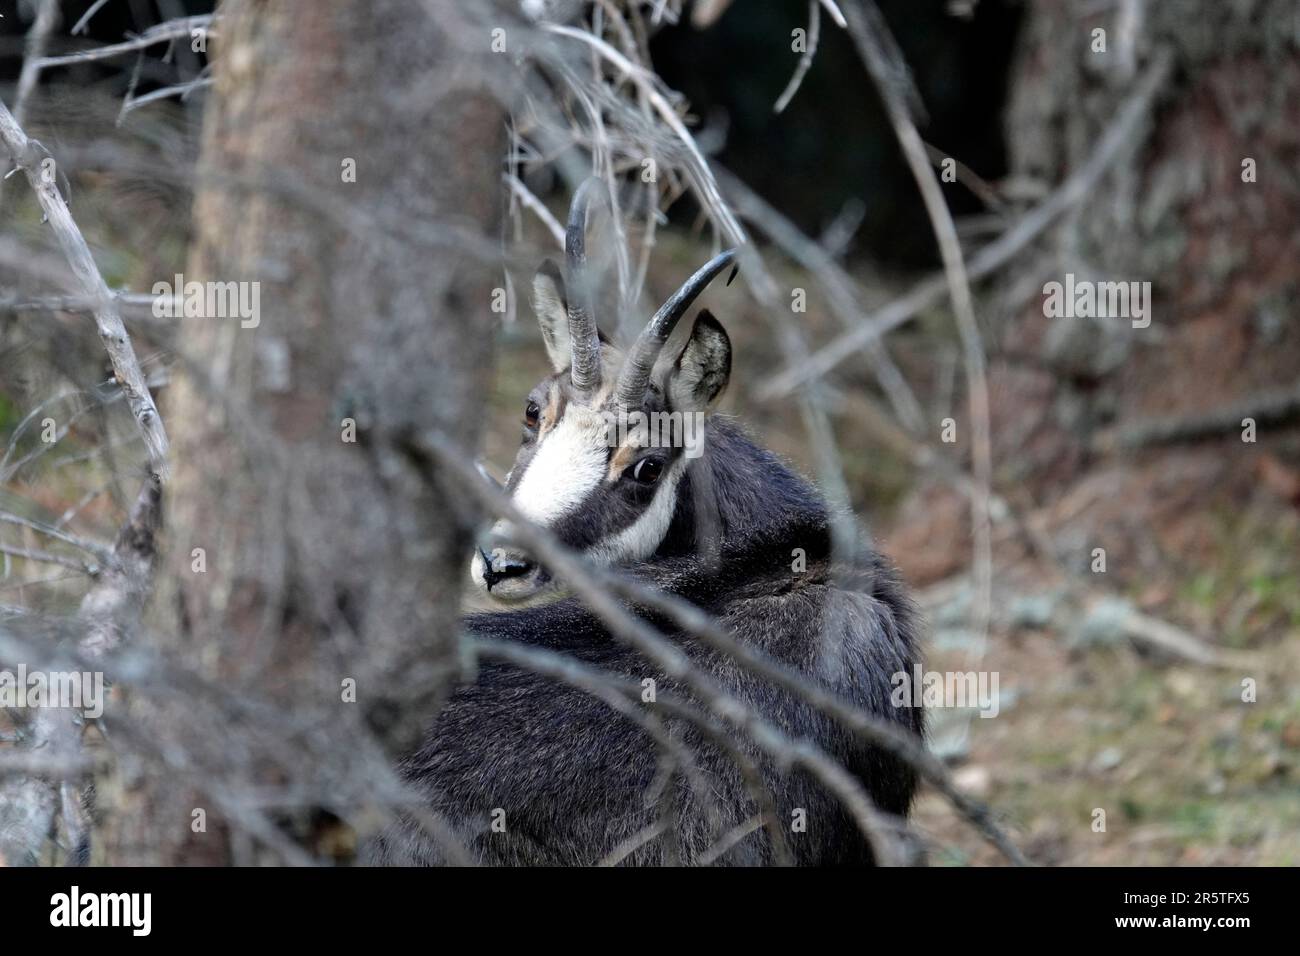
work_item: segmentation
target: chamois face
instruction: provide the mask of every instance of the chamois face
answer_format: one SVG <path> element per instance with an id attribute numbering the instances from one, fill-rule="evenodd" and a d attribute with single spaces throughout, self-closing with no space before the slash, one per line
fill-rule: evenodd
<path id="1" fill-rule="evenodd" d="M 531 300 L 554 372 L 530 391 L 521 407 L 522 442 L 505 486 L 515 506 L 531 521 L 550 530 L 565 545 L 603 566 L 633 564 L 649 558 L 663 541 L 676 510 L 679 486 L 689 462 L 703 453 L 704 419 L 728 383 L 732 348 L 724 328 L 705 310 L 699 314 L 684 345 L 674 353 L 664 354 L 643 388 L 619 388 L 626 356 L 602 338 L 599 347 L 597 386 L 588 390 L 575 385 L 571 374 L 572 352 L 563 281 L 549 262 L 537 273 Z M 471 578 L 484 595 L 501 602 L 520 602 L 542 597 L 556 586 L 547 569 L 510 542 L 510 523 L 500 520 L 477 546 L 471 562 Z"/>

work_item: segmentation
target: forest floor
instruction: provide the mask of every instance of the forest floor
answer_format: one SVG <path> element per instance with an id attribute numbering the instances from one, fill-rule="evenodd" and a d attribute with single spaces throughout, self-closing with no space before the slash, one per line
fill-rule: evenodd
<path id="1" fill-rule="evenodd" d="M 1073 651 L 1063 631 L 994 632 L 983 666 L 1001 672 L 1001 707 L 996 719 L 970 719 L 968 750 L 953 769 L 958 784 L 991 805 L 1032 862 L 1047 865 L 1300 865 L 1300 708 L 1295 677 L 1300 671 L 1300 652 L 1294 639 L 1276 646 L 1258 677 L 1255 703 L 1242 702 L 1241 674 L 1229 669 L 1151 660 L 1129 645 Z M 914 823 L 937 845 L 930 862 L 942 865 L 997 864 L 1002 856 L 961 821 L 939 793 L 926 789 L 915 806 Z M 928 668 L 965 670 L 963 652 L 930 648 Z M 1094 828 L 1097 808 L 1105 811 L 1104 831 Z"/>

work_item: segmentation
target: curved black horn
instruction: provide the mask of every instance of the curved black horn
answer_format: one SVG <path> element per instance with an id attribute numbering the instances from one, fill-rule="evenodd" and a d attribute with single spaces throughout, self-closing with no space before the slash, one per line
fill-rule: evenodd
<path id="1" fill-rule="evenodd" d="M 617 400 L 623 406 L 636 408 L 640 405 L 654 365 L 665 343 L 681 317 L 717 274 L 734 262 L 735 249 L 729 249 L 716 256 L 697 271 L 662 305 L 643 330 L 629 352 L 617 384 Z"/>
<path id="2" fill-rule="evenodd" d="M 580 185 L 572 199 L 565 238 L 567 315 L 571 353 L 571 381 L 580 392 L 592 392 L 598 387 L 600 378 L 599 341 L 591 304 L 591 298 L 586 267 L 585 239 L 587 212 L 591 191 L 597 179 L 589 178 Z"/>

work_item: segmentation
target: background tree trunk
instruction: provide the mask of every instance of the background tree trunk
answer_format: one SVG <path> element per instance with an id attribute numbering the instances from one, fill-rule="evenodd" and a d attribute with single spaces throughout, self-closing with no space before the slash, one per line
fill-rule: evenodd
<path id="1" fill-rule="evenodd" d="M 119 834 L 118 860 L 154 842 L 149 862 L 221 862 L 247 844 L 222 835 L 266 826 L 267 812 L 229 797 L 235 785 L 279 786 L 299 795 L 273 805 L 275 827 L 311 837 L 320 805 L 364 805 L 381 766 L 413 744 L 457 672 L 456 622 L 470 509 L 449 490 L 431 486 L 401 451 L 406 435 L 436 428 L 466 449 L 477 447 L 480 401 L 490 369 L 491 242 L 499 215 L 504 112 L 486 25 L 490 4 L 440 1 L 435 12 L 409 0 L 320 0 L 307 5 L 231 0 L 219 8 L 215 93 L 206 112 L 188 280 L 259 282 L 260 323 L 213 317 L 184 324 L 176 380 L 163 413 L 174 438 L 175 478 L 166 492 L 166 554 L 156 612 L 158 641 L 214 682 L 284 708 L 279 725 L 185 693 L 148 714 L 160 732 L 159 752 L 176 743 L 188 756 L 170 785 L 139 789 L 120 814 L 152 831 Z M 208 832 L 193 833 L 194 808 L 204 808 Z M 219 768 L 210 788 L 204 782 L 203 760 Z M 342 700 L 347 679 L 355 680 L 355 704 Z M 198 715 L 212 713 L 206 742 Z"/>
<path id="2" fill-rule="evenodd" d="M 1036 297 L 1030 314 L 1007 330 L 1008 349 L 1035 342 L 1068 397 L 1058 411 L 1074 434 L 1061 455 L 1080 465 L 1094 428 L 1167 414 L 1197 414 L 1232 404 L 1253 392 L 1291 384 L 1300 347 L 1300 327 L 1279 320 L 1300 302 L 1300 237 L 1293 226 L 1300 215 L 1300 63 L 1294 54 L 1300 14 L 1293 0 L 1147 2 L 1128 0 L 1083 14 L 1073 5 L 1041 0 L 1028 5 L 1010 88 L 1007 129 L 1013 175 L 1054 182 L 1084 162 L 1130 92 L 1143 65 L 1163 53 L 1173 64 L 1154 111 L 1098 189 L 1067 218 L 1051 262 L 1037 264 L 1058 279 L 1068 270 L 1085 279 L 1151 281 L 1156 302 L 1151 329 L 1117 328 L 1102 348 L 1092 325 L 1045 322 Z M 1243 162 L 1250 159 L 1254 173 L 1249 182 L 1243 175 Z M 1105 51 L 1094 50 L 1101 30 Z M 1007 409 L 1025 398 L 1012 395 Z"/>
<path id="3" fill-rule="evenodd" d="M 1215 443 L 1141 454 L 1148 441 L 1125 441 L 1124 435 L 1196 433 L 1196 422 L 1219 410 L 1269 406 L 1275 391 L 1295 388 L 1295 370 L 1300 359 L 1300 324 L 1286 321 L 1300 306 L 1300 176 L 1300 63 L 1294 53 L 1300 14 L 1293 0 L 1143 2 L 1129 0 L 1084 12 L 1075 5 L 1044 1 L 1027 4 L 1011 81 L 1006 123 L 1012 176 L 1023 182 L 1057 183 L 1085 162 L 1153 60 L 1166 56 L 1171 66 L 1152 109 L 1092 194 L 1066 215 L 1049 248 L 1007 277 L 1013 305 L 992 346 L 995 460 L 1003 463 L 1003 479 L 1046 506 L 1066 500 L 1091 476 L 1095 489 L 1107 488 L 1091 511 L 1090 547 L 1104 543 L 1125 584 L 1150 585 L 1174 553 L 1189 564 L 1213 557 L 1211 516 L 1217 507 L 1238 508 L 1253 492 L 1263 457 L 1284 451 L 1288 439 L 1275 428 L 1255 444 L 1242 444 L 1240 419 L 1205 432 Z M 1045 319 L 1041 289 L 1069 273 L 1093 281 L 1150 282 L 1153 301 L 1149 329 L 1118 319 L 1100 331 L 1096 320 Z M 1168 419 L 1186 427 L 1151 427 Z"/>

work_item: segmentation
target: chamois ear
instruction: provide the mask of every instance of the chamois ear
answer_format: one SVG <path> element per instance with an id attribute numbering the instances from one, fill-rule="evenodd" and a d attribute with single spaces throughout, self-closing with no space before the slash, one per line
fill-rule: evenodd
<path id="1" fill-rule="evenodd" d="M 666 388 L 672 410 L 678 411 L 706 411 L 714 405 L 728 384 L 731 367 L 731 344 L 725 329 L 708 310 L 702 310 L 696 320 L 687 343 L 667 375 Z"/>
<path id="2" fill-rule="evenodd" d="M 570 337 L 567 320 L 567 303 L 563 278 L 555 263 L 547 258 L 542 264 L 533 278 L 531 303 L 541 329 L 546 350 L 553 369 L 557 373 L 569 367 L 571 363 Z"/>

